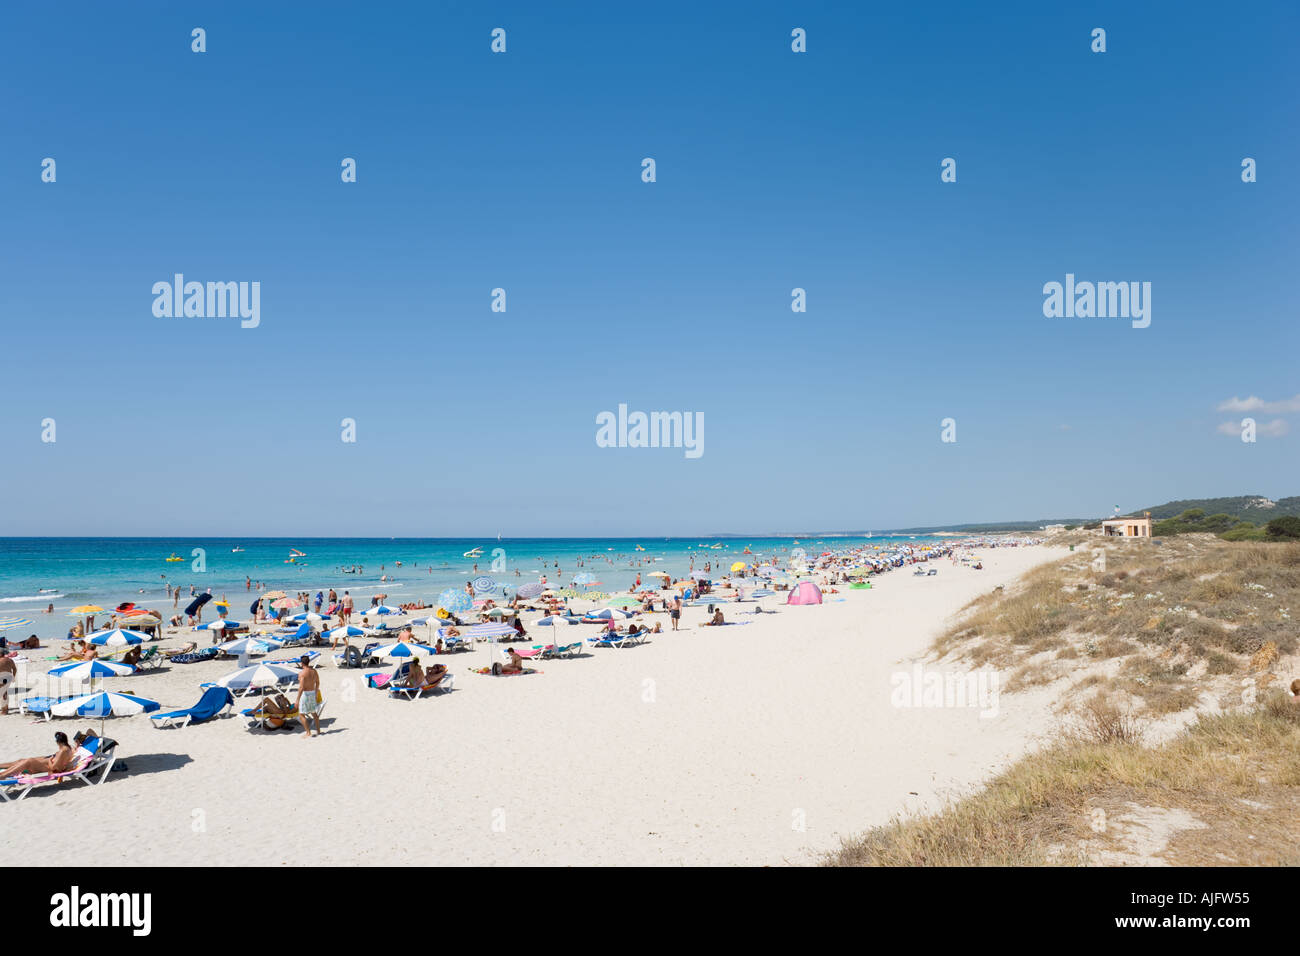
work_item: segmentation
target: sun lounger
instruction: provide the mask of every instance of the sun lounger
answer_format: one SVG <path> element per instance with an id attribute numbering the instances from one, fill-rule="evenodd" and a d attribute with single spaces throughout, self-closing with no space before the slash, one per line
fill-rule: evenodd
<path id="1" fill-rule="evenodd" d="M 300 666 L 301 658 L 302 654 L 297 657 L 270 661 L 265 662 L 268 664 L 289 667 Z M 308 658 L 308 663 L 314 666 L 320 655 L 320 651 L 315 651 L 305 654 Z"/>
<path id="2" fill-rule="evenodd" d="M 209 646 L 197 651 L 186 653 L 177 654 L 169 657 L 169 662 L 176 664 L 188 664 L 216 658 L 219 653 L 218 649 L 214 646 Z"/>
<path id="3" fill-rule="evenodd" d="M 557 644 L 541 645 L 534 646 L 533 650 L 538 651 L 538 659 L 554 659 L 562 657 L 571 657 L 576 656 L 583 646 L 583 642 L 580 641 L 561 645 Z"/>
<path id="4" fill-rule="evenodd" d="M 206 689 L 198 702 L 190 708 L 152 715 L 150 719 L 155 727 L 160 728 L 175 726 L 184 727 L 192 723 L 202 723 L 215 717 L 234 704 L 234 699 L 229 690 L 223 687 L 211 686 Z"/>
<path id="5" fill-rule="evenodd" d="M 454 681 L 454 675 L 449 672 L 444 672 L 436 682 L 432 684 L 426 682 L 418 687 L 410 687 L 401 683 L 389 682 L 388 689 L 390 696 L 399 696 L 408 700 L 420 698 L 424 693 L 428 693 L 447 691 L 451 689 Z"/>
<path id="6" fill-rule="evenodd" d="M 59 697 L 35 696 L 24 698 L 19 701 L 19 713 L 43 714 L 46 720 L 51 720 L 51 709 L 53 705 L 63 701 L 70 700 L 76 695 Z"/>
<path id="7" fill-rule="evenodd" d="M 391 673 L 373 673 L 365 675 L 367 686 L 374 689 L 384 689 L 395 681 L 401 681 L 409 671 L 410 661 L 401 664 Z"/>
<path id="8" fill-rule="evenodd" d="M 34 788 L 47 784 L 58 783 L 71 779 L 78 780 L 92 786 L 106 779 L 116 760 L 116 742 L 97 737 L 80 746 L 77 762 L 67 771 L 55 774 L 21 775 L 0 780 L 0 799 L 6 802 L 23 800 Z M 99 774 L 98 780 L 92 779 L 95 773 Z"/>
<path id="9" fill-rule="evenodd" d="M 622 647 L 629 644 L 634 645 L 643 643 L 645 631 L 640 631 L 635 634 L 611 632 L 606 631 L 599 636 L 587 639 L 589 643 L 593 646 Z"/>
<path id="10" fill-rule="evenodd" d="M 260 725 L 262 729 L 270 730 L 288 728 L 292 729 L 303 715 L 294 707 L 289 713 L 258 713 L 261 708 L 259 704 L 259 707 L 242 710 L 241 715 L 249 718 L 249 730 L 253 729 Z M 314 716 L 319 720 L 323 712 L 325 703 L 323 699 Z M 269 723 L 274 720 L 283 720 L 282 728 L 269 727 Z"/>

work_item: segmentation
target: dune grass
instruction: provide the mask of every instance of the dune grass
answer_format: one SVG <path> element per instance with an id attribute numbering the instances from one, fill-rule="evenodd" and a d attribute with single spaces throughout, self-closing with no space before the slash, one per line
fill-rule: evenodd
<path id="1" fill-rule="evenodd" d="M 1201 719 L 1171 742 L 1152 749 L 1142 744 L 1142 721 L 1094 699 L 1085 709 L 1074 731 L 1054 747 L 1022 759 L 977 794 L 954 803 L 935 815 L 895 821 L 847 841 L 822 861 L 827 866 L 1034 866 L 1160 861 L 1176 865 L 1293 865 L 1300 861 L 1300 747 L 1300 708 L 1278 690 L 1251 710 Z M 1128 821 L 1150 811 L 1176 812 L 1191 825 L 1174 828 L 1160 847 L 1144 846 Z"/>
<path id="2" fill-rule="evenodd" d="M 1164 862 L 1179 865 L 1293 865 L 1300 862 L 1300 791 L 1300 709 L 1277 686 L 1276 664 L 1298 647 L 1291 609 L 1300 612 L 1300 544 L 1229 542 L 1206 535 L 1191 535 L 1160 543 L 1077 535 L 1074 553 L 968 604 L 932 648 L 938 656 L 1008 671 L 1008 694 L 1069 679 L 1063 698 L 1072 727 L 1057 743 L 1016 763 L 979 792 L 928 816 L 895 820 L 845 842 L 822 862 L 826 865 L 976 865 L 1027 866 Z M 1199 718 L 1173 739 L 1155 748 L 1143 742 L 1151 723 L 1196 707 L 1205 695 L 1227 702 L 1227 711 Z M 1248 704 L 1240 682 L 1265 695 Z"/>
<path id="3" fill-rule="evenodd" d="M 934 646 L 936 654 L 965 660 L 977 667 L 995 667 L 1009 672 L 1008 691 L 1048 684 L 1090 663 L 1117 662 L 1110 688 L 1142 698 L 1153 715 L 1174 713 L 1196 705 L 1201 676 L 1248 675 L 1269 668 L 1257 656 L 1271 644 L 1274 658 L 1297 651 L 1297 630 L 1290 611 L 1300 612 L 1300 543 L 1270 544 L 1225 541 L 1209 536 L 1186 536 L 1162 543 L 1079 536 L 1074 555 L 1032 571 L 1013 586 L 972 600 Z"/>

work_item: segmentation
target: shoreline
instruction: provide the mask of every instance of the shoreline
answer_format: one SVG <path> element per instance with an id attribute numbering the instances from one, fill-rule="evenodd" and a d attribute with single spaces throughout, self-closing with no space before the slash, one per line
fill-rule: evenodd
<path id="1" fill-rule="evenodd" d="M 486 661 L 489 649 L 446 657 L 458 686 L 448 694 L 404 702 L 365 687 L 358 672 L 321 665 L 325 705 L 323 737 L 248 731 L 238 716 L 178 730 L 155 730 L 143 715 L 105 722 L 130 770 L 93 789 L 69 786 L 4 809 L 23 814 L 22 825 L 43 832 L 41 862 L 71 866 L 95 851 L 80 828 L 64 826 L 67 812 L 93 806 L 97 816 L 118 820 L 147 815 L 157 839 L 139 862 L 157 865 L 234 865 L 256 859 L 272 865 L 487 864 L 810 865 L 848 836 L 902 813 L 922 812 L 981 784 L 1032 747 L 1050 714 L 1046 699 L 1029 692 L 1004 700 L 997 719 L 982 719 L 974 708 L 918 710 L 894 707 L 890 677 L 924 658 L 947 619 L 971 599 L 1061 554 L 1060 548 L 981 548 L 982 572 L 940 558 L 936 577 L 914 577 L 904 568 L 872 579 L 873 589 L 826 594 L 828 603 L 810 608 L 765 602 L 778 613 L 748 617 L 726 604 L 728 619 L 748 623 L 720 629 L 701 627 L 705 608 L 685 609 L 680 633 L 660 633 L 636 648 L 588 648 L 582 658 L 543 662 L 527 680 L 499 680 L 468 672 Z M 233 670 L 233 664 L 204 663 L 114 680 L 114 689 L 137 688 L 169 709 L 198 699 L 197 684 Z M 0 719 L 15 754 L 47 752 L 50 734 L 92 721 L 33 721 L 13 715 Z M 23 862 L 29 851 L 0 849 L 3 864 Z M 585 640 L 593 626 L 569 628 Z"/>

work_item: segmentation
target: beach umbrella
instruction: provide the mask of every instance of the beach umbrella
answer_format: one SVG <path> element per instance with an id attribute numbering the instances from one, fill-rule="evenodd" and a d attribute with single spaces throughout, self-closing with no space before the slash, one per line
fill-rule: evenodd
<path id="1" fill-rule="evenodd" d="M 465 628 L 460 631 L 463 638 L 490 639 L 497 637 L 515 635 L 517 632 L 513 626 L 502 623 L 486 623 Z"/>
<path id="2" fill-rule="evenodd" d="M 384 616 L 404 613 L 400 609 L 382 604 L 365 609 L 362 616 L 374 614 Z"/>
<path id="3" fill-rule="evenodd" d="M 70 613 L 74 615 L 86 615 L 102 613 L 104 609 L 96 605 L 84 605 L 71 609 Z"/>
<path id="4" fill-rule="evenodd" d="M 665 572 L 659 571 L 653 571 L 649 572 L 647 576 L 661 578 L 666 579 L 670 579 L 671 575 Z"/>
<path id="5" fill-rule="evenodd" d="M 512 609 L 504 607 L 494 607 L 481 612 L 488 617 L 513 617 L 516 612 Z"/>
<path id="6" fill-rule="evenodd" d="M 546 586 L 534 581 L 521 586 L 515 591 L 520 598 L 527 599 L 531 599 L 539 596 L 546 590 Z"/>
<path id="7" fill-rule="evenodd" d="M 742 561 L 738 561 L 731 564 L 730 571 L 734 573 L 745 570 L 748 565 Z"/>
<path id="8" fill-rule="evenodd" d="M 580 596 L 578 591 L 572 588 L 564 588 L 556 592 L 559 596 L 572 599 Z"/>
<path id="9" fill-rule="evenodd" d="M 240 655 L 253 654 L 262 654 L 271 649 L 280 649 L 283 645 L 283 641 L 269 635 L 264 634 L 237 639 L 218 645 L 219 649 L 228 653 Z"/>
<path id="10" fill-rule="evenodd" d="M 72 662 L 54 667 L 49 671 L 49 675 L 72 680 L 85 681 L 96 677 L 123 676 L 133 673 L 136 669 L 132 666 L 101 660 L 90 660 L 88 661 Z"/>
<path id="11" fill-rule="evenodd" d="M 436 601 L 437 605 L 450 612 L 464 612 L 472 609 L 472 601 L 469 595 L 463 591 L 453 588 L 449 588 L 440 593 Z"/>
<path id="12" fill-rule="evenodd" d="M 31 626 L 32 622 L 30 619 L 9 619 L 0 621 L 0 631 L 6 630 L 17 627 Z"/>
<path id="13" fill-rule="evenodd" d="M 313 624 L 323 623 L 325 617 L 313 612 L 303 612 L 287 618 L 288 621 L 299 623 L 307 622 Z"/>
<path id="14" fill-rule="evenodd" d="M 158 702 L 128 694 L 103 692 L 101 691 L 54 704 L 49 711 L 53 716 L 66 717 L 92 717 L 127 716 L 156 711 L 160 706 Z"/>
<path id="15" fill-rule="evenodd" d="M 609 604 L 617 606 L 638 606 L 643 603 L 641 599 L 633 595 L 623 595 L 610 599 Z"/>
<path id="16" fill-rule="evenodd" d="M 399 641 L 395 643 L 375 648 L 368 652 L 367 656 L 374 656 L 383 659 L 400 659 L 436 655 L 437 651 L 432 647 L 412 642 Z"/>
<path id="17" fill-rule="evenodd" d="M 220 686 L 233 690 L 243 690 L 272 687 L 298 678 L 298 671 L 282 665 L 266 663 L 260 663 L 245 667 L 219 678 L 215 683 Z"/>
<path id="18" fill-rule="evenodd" d="M 533 622 L 539 626 L 574 625 L 580 623 L 580 618 L 558 615 L 551 615 Z"/>
<path id="19" fill-rule="evenodd" d="M 617 608 L 605 608 L 600 610 L 588 612 L 586 616 L 589 619 L 599 619 L 603 620 L 618 619 L 625 619 L 635 617 L 637 613 Z"/>
<path id="20" fill-rule="evenodd" d="M 302 601 L 296 598 L 291 598 L 286 596 L 275 600 L 271 605 L 273 609 L 280 610 L 285 610 L 295 608 L 302 605 Z"/>
<path id="21" fill-rule="evenodd" d="M 491 577 L 485 575 L 474 578 L 471 584 L 476 593 L 488 593 L 495 592 L 500 589 L 500 585 Z"/>
<path id="22" fill-rule="evenodd" d="M 261 597 L 265 600 L 272 601 L 287 597 L 286 593 L 280 590 L 264 593 Z"/>
<path id="23" fill-rule="evenodd" d="M 218 619 L 218 620 L 196 626 L 194 630 L 217 630 L 236 629 L 242 626 L 239 622 L 231 621 L 227 619 Z"/>
<path id="24" fill-rule="evenodd" d="M 572 580 L 572 583 L 578 585 L 588 585 L 596 582 L 594 575 L 586 572 L 582 572 L 575 575 Z"/>
<path id="25" fill-rule="evenodd" d="M 156 614 L 149 612 L 135 613 L 122 617 L 119 623 L 123 625 L 142 626 L 151 626 L 161 623 L 161 618 Z"/>
<path id="26" fill-rule="evenodd" d="M 322 632 L 322 637 L 331 641 L 331 642 L 340 637 L 345 638 L 366 636 L 367 630 L 351 625 L 346 625 L 326 630 Z"/>
<path id="27" fill-rule="evenodd" d="M 118 628 L 93 633 L 86 639 L 92 644 L 102 646 L 117 647 L 129 645 L 138 645 L 149 639 L 146 635 L 135 631 Z"/>

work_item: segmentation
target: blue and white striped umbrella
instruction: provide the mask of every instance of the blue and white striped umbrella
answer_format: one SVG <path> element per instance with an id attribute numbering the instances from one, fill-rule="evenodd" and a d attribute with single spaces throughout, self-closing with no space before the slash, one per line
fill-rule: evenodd
<path id="1" fill-rule="evenodd" d="M 251 636 L 226 642 L 217 646 L 222 650 L 228 653 L 240 655 L 249 654 L 263 654 L 272 649 L 280 649 L 283 645 L 283 641 L 268 635 L 261 635 L 255 637 Z"/>
<path id="2" fill-rule="evenodd" d="M 587 585 L 595 583 L 596 579 L 592 574 L 585 572 L 577 573 L 573 578 L 571 582 L 577 585 Z"/>
<path id="3" fill-rule="evenodd" d="M 57 666 L 48 671 L 50 675 L 73 680 L 88 680 L 96 677 L 123 676 L 135 672 L 135 667 L 102 660 L 91 660 L 74 662 Z"/>
<path id="4" fill-rule="evenodd" d="M 324 617 L 313 612 L 302 612 L 287 618 L 288 621 L 298 623 L 309 623 L 316 624 L 323 623 Z"/>
<path id="5" fill-rule="evenodd" d="M 92 717 L 127 716 L 156 711 L 160 706 L 158 702 L 127 694 L 103 692 L 98 692 L 54 704 L 49 711 L 53 716 L 66 717 Z"/>
<path id="6" fill-rule="evenodd" d="M 374 615 L 379 615 L 381 616 L 399 614 L 403 613 L 399 608 L 395 608 L 384 604 L 381 604 L 367 608 L 362 612 L 363 616 Z"/>
<path id="7" fill-rule="evenodd" d="M 91 644 L 103 646 L 115 646 L 138 645 L 149 639 L 147 635 L 136 631 L 118 628 L 94 633 L 88 639 Z"/>
<path id="8" fill-rule="evenodd" d="M 367 656 L 373 655 L 382 659 L 395 659 L 431 656 L 437 653 L 435 649 L 425 645 L 402 641 L 375 648 L 370 651 Z"/>
<path id="9" fill-rule="evenodd" d="M 614 608 L 605 608 L 600 610 L 590 612 L 585 616 L 592 619 L 600 619 L 604 620 L 617 619 L 625 619 L 634 617 L 637 612 Z"/>
<path id="10" fill-rule="evenodd" d="M 542 626 L 573 625 L 578 624 L 581 619 L 576 617 L 551 615 L 533 622 L 537 625 Z"/>
<path id="11" fill-rule="evenodd" d="M 240 690 L 270 687 L 296 680 L 299 672 L 291 668 L 275 664 L 259 663 L 238 670 L 219 679 L 214 683 L 232 690 Z"/>
<path id="12" fill-rule="evenodd" d="M 218 620 L 196 626 L 195 630 L 218 630 L 235 629 L 242 626 L 239 622 L 223 619 Z"/>
<path id="13" fill-rule="evenodd" d="M 500 589 L 500 585 L 492 578 L 486 575 L 482 575 L 475 578 L 471 583 L 476 593 L 481 594 L 490 593 L 494 593 Z"/>
<path id="14" fill-rule="evenodd" d="M 473 606 L 472 600 L 466 592 L 450 587 L 439 594 L 436 603 L 439 606 L 450 612 L 465 611 L 471 610 Z"/>
<path id="15" fill-rule="evenodd" d="M 338 638 L 359 637 L 364 636 L 369 632 L 365 629 L 350 625 L 333 628 L 322 632 L 322 637 L 329 640 L 333 641 Z"/>
<path id="16" fill-rule="evenodd" d="M 461 630 L 461 637 L 466 638 L 485 639 L 517 634 L 516 629 L 507 624 L 499 623 L 486 623 L 469 627 Z"/>
<path id="17" fill-rule="evenodd" d="M 541 595 L 547 588 L 547 586 L 539 582 L 531 582 L 521 586 L 515 591 L 520 598 L 527 599 L 534 598 Z"/>
<path id="18" fill-rule="evenodd" d="M 29 619 L 9 619 L 0 621 L 0 631 L 17 627 L 30 626 L 33 622 Z"/>

